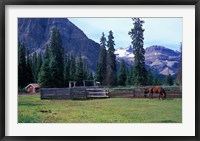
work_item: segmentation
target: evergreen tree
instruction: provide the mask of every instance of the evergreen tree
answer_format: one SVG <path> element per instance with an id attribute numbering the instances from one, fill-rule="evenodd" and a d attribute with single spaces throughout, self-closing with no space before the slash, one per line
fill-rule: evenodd
<path id="1" fill-rule="evenodd" d="M 91 71 L 90 74 L 89 74 L 87 79 L 90 80 L 94 80 L 93 73 Z"/>
<path id="2" fill-rule="evenodd" d="M 99 63 L 97 62 L 96 68 L 95 81 L 100 82 L 103 80 L 101 74 L 102 74 L 101 71 Z"/>
<path id="3" fill-rule="evenodd" d="M 178 69 L 176 81 L 178 85 L 182 86 L 182 42 L 180 45 L 180 54 L 181 52 L 179 63 L 179 68 Z"/>
<path id="4" fill-rule="evenodd" d="M 25 45 L 24 44 L 20 44 L 19 42 L 18 49 L 18 87 L 21 88 L 25 87 L 26 85 L 26 75 L 25 77 L 26 71 L 26 62 L 25 53 L 26 53 L 25 49 Z"/>
<path id="5" fill-rule="evenodd" d="M 123 86 L 125 86 L 127 76 L 126 75 L 126 69 L 125 64 L 123 58 L 120 63 L 120 69 L 118 79 L 118 85 Z"/>
<path id="6" fill-rule="evenodd" d="M 131 74 L 132 70 L 131 72 L 127 67 L 126 72 L 126 80 L 125 85 L 131 85 L 131 81 L 132 75 Z"/>
<path id="7" fill-rule="evenodd" d="M 27 50 L 27 54 L 26 57 L 27 55 L 26 60 L 26 83 L 28 84 L 33 82 L 32 68 L 32 63 L 31 56 L 29 52 L 29 50 Z"/>
<path id="8" fill-rule="evenodd" d="M 66 56 L 64 62 L 64 78 L 65 86 L 68 86 L 68 82 L 70 81 L 70 58 L 69 60 L 68 56 Z"/>
<path id="9" fill-rule="evenodd" d="M 87 79 L 90 74 L 88 67 L 86 63 L 86 61 L 82 56 L 83 66 L 83 70 L 84 78 L 83 76 L 84 80 L 88 80 Z"/>
<path id="10" fill-rule="evenodd" d="M 107 62 L 107 84 L 110 86 L 115 86 L 117 82 L 117 74 L 116 61 L 116 57 L 114 53 L 115 51 L 114 46 L 115 44 L 113 38 L 114 40 L 113 32 L 111 31 L 109 31 L 108 39 L 107 44 L 108 49 Z"/>
<path id="11" fill-rule="evenodd" d="M 50 52 L 48 47 L 46 47 L 44 56 L 44 60 L 41 67 L 39 74 L 38 81 L 42 87 L 52 87 L 51 81 L 52 83 L 51 77 L 52 79 L 51 75 L 51 71 L 49 66 L 50 62 Z"/>
<path id="12" fill-rule="evenodd" d="M 50 67 L 51 75 L 50 81 L 51 80 L 50 82 L 49 82 L 52 88 L 53 87 L 57 87 L 58 88 L 63 86 L 63 80 L 62 82 L 63 78 L 61 78 L 62 74 L 59 69 L 58 62 L 57 64 L 56 57 L 52 57 L 54 58 L 51 58 L 49 66 Z"/>
<path id="13" fill-rule="evenodd" d="M 62 42 L 59 30 L 58 29 L 54 27 L 53 29 L 52 27 L 52 30 L 50 42 L 50 50 L 51 54 L 50 61 L 50 69 L 52 73 L 52 81 L 53 87 L 62 87 L 64 83 L 64 72 L 63 74 L 64 70 L 64 50 L 62 46 Z"/>
<path id="14" fill-rule="evenodd" d="M 92 72 L 90 72 L 87 78 L 87 80 L 89 80 L 88 84 L 87 82 L 88 86 L 93 86 L 94 85 L 93 80 L 94 80 Z"/>
<path id="15" fill-rule="evenodd" d="M 79 57 L 77 61 L 76 77 L 76 79 L 78 87 L 80 84 L 81 86 L 85 77 L 84 73 L 84 69 L 83 60 L 81 54 L 79 54 Z"/>
<path id="16" fill-rule="evenodd" d="M 153 85 L 153 76 L 150 70 L 148 70 L 147 73 L 147 85 Z"/>
<path id="17" fill-rule="evenodd" d="M 106 85 L 106 77 L 107 61 L 107 56 L 106 43 L 106 39 L 104 33 L 102 33 L 102 37 L 100 39 L 100 49 L 99 62 L 98 60 L 99 64 L 99 69 L 102 70 L 98 72 L 100 72 L 99 76 L 100 74 L 100 80 L 99 80 L 101 84 Z"/>
<path id="18" fill-rule="evenodd" d="M 172 78 L 171 74 L 168 74 L 165 79 L 165 84 L 169 86 L 173 85 L 173 76 Z"/>
<path id="19" fill-rule="evenodd" d="M 76 77 L 77 79 L 76 74 L 76 61 L 74 56 L 72 53 L 69 64 L 70 68 L 70 79 L 71 81 L 75 81 Z"/>
<path id="20" fill-rule="evenodd" d="M 159 80 L 155 74 L 154 73 L 152 83 L 155 87 L 156 86 L 161 84 Z"/>
<path id="21" fill-rule="evenodd" d="M 131 78 L 131 85 L 135 85 L 136 83 L 136 78 L 134 69 L 135 69 L 133 65 L 131 68 L 130 74 Z"/>
<path id="22" fill-rule="evenodd" d="M 43 62 L 42 60 L 42 56 L 41 51 L 38 55 L 36 65 L 36 69 L 35 67 L 36 71 L 35 72 L 36 82 L 38 82 L 39 73 Z"/>
<path id="23" fill-rule="evenodd" d="M 36 83 L 37 81 L 37 56 L 36 51 L 33 55 L 32 62 L 32 68 L 33 78 L 33 82 Z"/>
<path id="24" fill-rule="evenodd" d="M 146 85 L 147 83 L 147 72 L 145 66 L 145 56 L 144 58 L 145 51 L 143 47 L 143 42 L 144 38 L 143 35 L 144 29 L 142 28 L 144 21 L 139 18 L 133 18 L 133 22 L 134 28 L 128 33 L 130 36 L 132 40 L 132 43 L 134 51 L 133 50 L 134 58 L 134 69 L 135 85 Z"/>

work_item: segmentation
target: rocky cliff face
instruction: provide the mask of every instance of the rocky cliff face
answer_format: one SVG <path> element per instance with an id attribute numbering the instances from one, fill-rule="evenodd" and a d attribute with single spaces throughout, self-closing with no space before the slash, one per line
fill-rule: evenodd
<path id="1" fill-rule="evenodd" d="M 145 50 L 145 62 L 147 67 L 153 72 L 158 74 L 165 75 L 172 74 L 173 76 L 176 72 L 177 73 L 179 62 L 180 56 L 180 52 L 172 50 L 168 48 L 161 46 L 154 45 L 154 46 L 147 47 Z M 129 47 L 121 48 L 117 49 L 115 52 L 116 56 L 117 54 L 117 59 L 118 61 L 122 59 L 123 59 L 126 61 L 127 65 L 133 65 L 134 61 L 133 49 L 130 45 Z"/>
<path id="2" fill-rule="evenodd" d="M 62 40 L 63 46 L 65 48 L 66 52 L 72 54 L 77 55 L 80 53 L 87 61 L 89 68 L 94 69 L 96 65 L 96 61 L 98 60 L 99 50 L 99 44 L 88 38 L 84 33 L 84 32 L 77 27 L 66 18 L 19 18 L 18 21 L 18 41 L 20 42 L 24 42 L 26 47 L 31 51 L 29 52 L 44 52 L 45 46 L 49 44 L 50 43 L 51 29 L 54 27 L 58 28 L 60 32 Z"/>

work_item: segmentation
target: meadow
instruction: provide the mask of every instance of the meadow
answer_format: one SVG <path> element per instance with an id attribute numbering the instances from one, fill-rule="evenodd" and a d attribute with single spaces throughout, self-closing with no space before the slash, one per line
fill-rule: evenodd
<path id="1" fill-rule="evenodd" d="M 132 98 L 113 98 L 101 99 L 79 100 L 41 100 L 39 95 L 31 95 L 27 96 L 18 96 L 18 122 L 21 123 L 182 123 L 182 98 L 171 98 L 163 100 L 156 99 Z"/>

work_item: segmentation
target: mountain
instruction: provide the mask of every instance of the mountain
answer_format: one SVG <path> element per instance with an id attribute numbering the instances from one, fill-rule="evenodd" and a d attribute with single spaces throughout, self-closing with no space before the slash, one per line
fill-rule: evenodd
<path id="1" fill-rule="evenodd" d="M 62 42 L 64 48 L 67 53 L 74 54 L 76 57 L 80 52 L 87 62 L 88 66 L 88 67 L 94 70 L 96 66 L 96 63 L 98 59 L 100 47 L 99 44 L 88 38 L 82 30 L 80 29 L 66 18 L 18 18 L 18 41 L 20 42 L 24 42 L 26 47 L 28 48 L 31 53 L 35 52 L 39 53 L 40 52 L 44 52 L 45 48 L 45 46 L 49 44 L 50 43 L 51 31 L 52 28 L 55 27 L 60 31 Z"/>
<path id="2" fill-rule="evenodd" d="M 145 50 L 145 63 L 148 69 L 157 74 L 166 75 L 171 74 L 173 75 L 177 73 L 180 56 L 180 52 L 176 51 L 173 50 L 162 46 L 155 45 L 153 46 L 147 47 Z M 124 59 L 128 66 L 131 66 L 134 62 L 134 58 L 132 45 L 128 47 L 120 48 L 116 49 L 115 53 L 117 57 L 116 57 L 118 62 L 122 59 Z"/>
<path id="3" fill-rule="evenodd" d="M 80 52 L 87 62 L 89 68 L 94 72 L 96 67 L 96 65 L 99 55 L 100 45 L 87 37 L 84 32 L 66 18 L 18 18 L 18 41 L 24 43 L 31 53 L 37 52 L 37 53 L 41 52 L 43 53 L 47 44 L 48 46 L 50 42 L 51 33 L 51 29 L 55 26 L 59 30 L 61 35 L 63 46 L 65 49 L 66 53 L 73 54 L 77 56 Z M 146 65 L 152 72 L 163 75 L 172 74 L 172 75 L 176 73 L 178 69 L 178 65 L 180 56 L 180 52 L 169 49 L 165 47 L 161 46 L 154 45 L 146 48 L 145 51 L 145 61 Z M 116 49 L 115 53 L 117 56 L 117 65 L 119 68 L 119 61 L 123 58 L 128 67 L 129 66 L 133 65 L 134 61 L 133 49 L 132 46 L 124 47 Z"/>

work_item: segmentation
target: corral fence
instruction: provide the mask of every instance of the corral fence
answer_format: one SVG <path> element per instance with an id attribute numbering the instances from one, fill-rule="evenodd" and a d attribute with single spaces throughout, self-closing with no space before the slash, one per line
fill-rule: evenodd
<path id="1" fill-rule="evenodd" d="M 106 88 L 100 87 L 73 87 L 69 88 L 41 88 L 40 93 L 41 99 L 81 99 L 98 98 L 108 98 L 108 90 Z"/>
<path id="2" fill-rule="evenodd" d="M 144 94 L 144 88 L 149 88 L 153 86 L 146 86 L 144 87 L 138 87 L 122 88 L 110 88 L 109 91 L 109 97 L 114 98 L 118 98 L 122 97 L 127 98 L 143 98 L 148 97 L 148 96 Z M 167 98 L 182 98 L 182 87 L 174 86 L 162 86 L 160 87 L 164 88 L 165 92 L 166 92 Z M 154 98 L 159 97 L 159 94 L 154 93 L 153 96 Z"/>
<path id="3" fill-rule="evenodd" d="M 100 98 L 109 98 L 107 97 L 114 98 L 144 98 L 146 97 L 144 93 L 144 88 L 150 88 L 147 86 L 145 87 L 139 87 L 121 88 L 117 88 L 97 87 L 81 87 L 61 88 L 41 88 L 40 91 L 41 99 L 81 99 Z M 162 86 L 165 90 L 167 96 L 165 97 L 170 98 L 182 98 L 182 87 L 168 86 Z M 153 96 L 155 98 L 159 96 L 159 94 L 155 94 L 155 92 Z"/>

